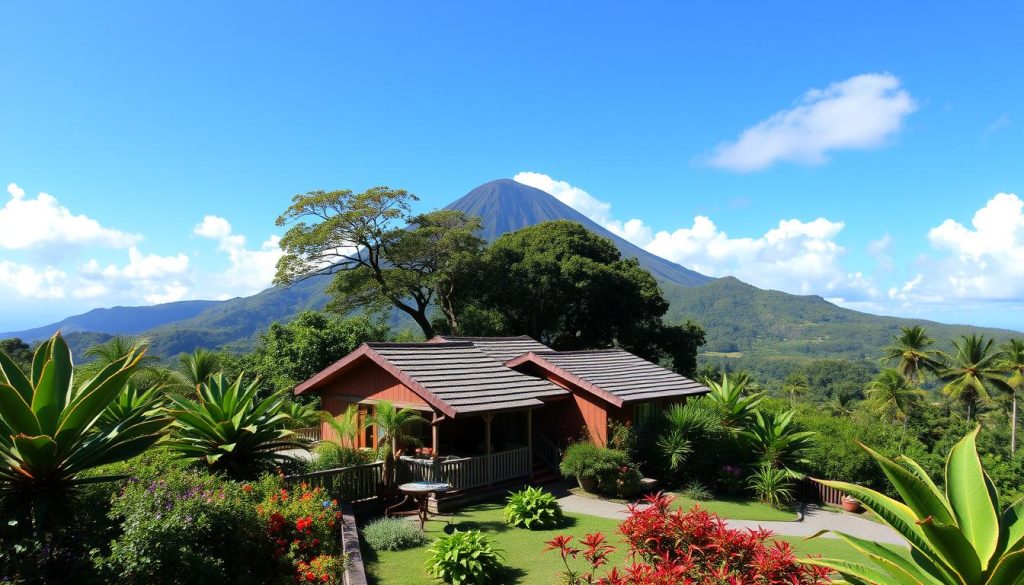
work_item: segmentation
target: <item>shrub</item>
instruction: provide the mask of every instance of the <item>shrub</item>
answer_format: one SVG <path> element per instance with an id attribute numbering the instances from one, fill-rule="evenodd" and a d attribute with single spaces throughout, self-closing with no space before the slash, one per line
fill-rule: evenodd
<path id="1" fill-rule="evenodd" d="M 456 529 L 452 534 L 438 538 L 430 550 L 426 564 L 428 572 L 434 577 L 446 583 L 454 585 L 470 584 L 475 585 L 484 585 L 496 580 L 504 570 L 502 553 L 492 545 L 488 537 L 477 530 L 461 532 Z"/>
<path id="2" fill-rule="evenodd" d="M 240 485 L 206 473 L 182 467 L 157 458 L 125 482 L 123 488 L 110 503 L 110 518 L 118 523 L 122 532 L 110 544 L 109 554 L 96 556 L 96 566 L 109 582 L 146 583 L 150 585 L 170 584 L 247 583 L 263 581 L 274 570 L 270 555 L 270 545 L 251 498 Z"/>
<path id="3" fill-rule="evenodd" d="M 630 505 L 630 515 L 618 527 L 628 546 L 628 555 L 635 563 L 622 571 L 612 568 L 605 577 L 599 577 L 596 572 L 606 563 L 610 549 L 601 534 L 588 535 L 582 542 L 584 549 L 572 547 L 571 537 L 560 536 L 549 541 L 547 550 L 559 550 L 566 566 L 564 581 L 572 585 L 601 583 L 605 585 L 671 585 L 679 583 L 706 585 L 725 583 L 759 583 L 765 585 L 815 585 L 827 583 L 828 569 L 799 564 L 787 542 L 772 542 L 772 532 L 765 530 L 729 529 L 720 518 L 697 507 L 688 512 L 672 508 L 672 497 L 659 494 L 645 499 L 646 507 Z M 573 569 L 569 561 L 580 556 L 590 565 L 585 571 Z"/>
<path id="4" fill-rule="evenodd" d="M 322 487 L 311 487 L 303 483 L 290 489 L 276 486 L 273 478 L 265 479 L 260 487 L 264 497 L 255 508 L 266 532 L 273 541 L 272 557 L 277 561 L 278 572 L 299 581 L 306 579 L 315 560 L 322 556 L 335 557 L 340 554 L 340 545 L 338 521 L 342 515 L 337 504 Z M 341 583 L 342 575 L 340 570 L 328 575 L 327 583 Z M 330 563 L 323 559 L 322 568 L 336 567 L 338 563 Z"/>
<path id="5" fill-rule="evenodd" d="M 786 470 L 772 467 L 768 465 L 761 465 L 748 479 L 748 486 L 755 494 L 758 500 L 771 506 L 779 508 L 788 503 L 792 500 L 792 477 Z"/>
<path id="6" fill-rule="evenodd" d="M 307 466 L 310 471 L 315 471 L 340 468 L 370 463 L 376 459 L 374 452 L 341 446 L 334 442 L 320 442 L 313 450 L 313 457 Z"/>
<path id="7" fill-rule="evenodd" d="M 504 512 L 504 519 L 509 525 L 531 529 L 546 529 L 558 527 L 564 520 L 562 509 L 554 495 L 540 488 L 527 487 L 522 490 L 510 494 Z"/>
<path id="8" fill-rule="evenodd" d="M 369 523 L 363 529 L 363 540 L 371 549 L 379 551 L 397 551 L 416 547 L 425 543 L 427 539 L 425 534 L 413 523 L 400 518 L 380 518 Z"/>
<path id="9" fill-rule="evenodd" d="M 560 470 L 565 477 L 574 477 L 578 479 L 591 479 L 596 480 L 599 492 L 628 495 L 635 493 L 642 475 L 637 467 L 631 462 L 627 453 L 618 450 L 601 447 L 585 442 L 571 444 L 567 449 L 560 464 Z"/>
<path id="10" fill-rule="evenodd" d="M 713 498 L 713 494 L 705 485 L 700 482 L 695 480 L 687 484 L 682 491 L 681 494 L 688 499 L 698 501 L 705 501 Z"/>

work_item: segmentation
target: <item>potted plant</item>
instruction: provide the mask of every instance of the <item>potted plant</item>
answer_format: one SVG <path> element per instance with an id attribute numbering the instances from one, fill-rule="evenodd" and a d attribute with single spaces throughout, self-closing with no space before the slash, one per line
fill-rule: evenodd
<path id="1" fill-rule="evenodd" d="M 595 492 L 598 485 L 600 455 L 599 448 L 591 443 L 580 442 L 570 445 L 566 450 L 560 465 L 560 470 L 566 478 L 575 478 L 582 489 L 587 492 Z"/>
<path id="2" fill-rule="evenodd" d="M 853 513 L 861 513 L 865 510 L 858 499 L 848 495 L 844 495 L 841 499 L 841 506 L 845 511 Z"/>

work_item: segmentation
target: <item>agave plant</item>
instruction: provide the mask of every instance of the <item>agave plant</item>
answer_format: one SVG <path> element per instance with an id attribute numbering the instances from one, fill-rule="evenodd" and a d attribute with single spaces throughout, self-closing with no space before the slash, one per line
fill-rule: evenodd
<path id="1" fill-rule="evenodd" d="M 67 490 L 81 483 L 114 479 L 109 477 L 79 478 L 82 472 L 103 465 L 128 459 L 143 452 L 163 436 L 171 419 L 151 408 L 129 405 L 119 409 L 116 416 L 105 421 L 101 420 L 143 361 L 143 352 L 132 350 L 98 370 L 95 376 L 74 387 L 72 353 L 59 333 L 36 349 L 28 377 L 6 354 L 0 354 L 0 494 L 31 509 L 37 526 L 55 506 L 66 502 Z"/>
<path id="2" fill-rule="evenodd" d="M 878 463 L 903 502 L 898 501 L 873 490 L 845 482 L 821 481 L 856 498 L 906 539 L 912 548 L 909 560 L 876 543 L 839 532 L 835 534 L 872 560 L 875 566 L 838 559 L 809 559 L 802 562 L 830 568 L 841 574 L 851 583 L 869 583 L 877 585 L 1018 585 L 1024 581 L 1024 498 L 1002 511 L 997 490 L 985 472 L 975 446 L 979 427 L 962 439 L 949 453 L 946 464 L 945 491 L 940 490 L 916 462 L 903 456 L 894 461 L 862 445 Z"/>
<path id="3" fill-rule="evenodd" d="M 749 378 L 745 376 L 734 376 L 731 380 L 727 374 L 723 374 L 721 383 L 710 380 L 705 381 L 710 392 L 705 396 L 723 410 L 723 424 L 730 427 L 740 426 L 750 421 L 757 406 L 763 400 L 763 393 L 756 393 L 744 395 Z"/>
<path id="4" fill-rule="evenodd" d="M 748 479 L 747 485 L 755 494 L 759 501 L 776 508 L 781 508 L 792 500 L 792 477 L 786 470 L 762 464 Z"/>
<path id="5" fill-rule="evenodd" d="M 100 416 L 100 424 L 109 426 L 118 424 L 139 413 L 158 414 L 165 405 L 164 390 L 162 386 L 152 386 L 142 391 L 134 381 L 129 381 Z"/>
<path id="6" fill-rule="evenodd" d="M 241 376 L 230 383 L 219 373 L 210 377 L 198 387 L 196 400 L 169 395 L 174 404 L 170 413 L 174 416 L 173 431 L 167 446 L 184 457 L 201 461 L 213 470 L 226 472 L 236 478 L 251 477 L 273 461 L 289 461 L 290 457 L 278 451 L 285 449 L 305 447 L 300 442 L 289 439 L 295 435 L 290 428 L 291 419 L 284 409 L 283 391 L 261 400 L 256 399 L 259 388 L 258 379 L 243 388 Z"/>
<path id="7" fill-rule="evenodd" d="M 762 463 L 778 468 L 785 468 L 790 471 L 799 464 L 805 462 L 804 454 L 813 444 L 815 432 L 799 430 L 793 422 L 795 411 L 791 410 L 780 414 L 757 411 L 752 421 L 740 435 L 747 440 L 754 452 L 759 456 Z"/>

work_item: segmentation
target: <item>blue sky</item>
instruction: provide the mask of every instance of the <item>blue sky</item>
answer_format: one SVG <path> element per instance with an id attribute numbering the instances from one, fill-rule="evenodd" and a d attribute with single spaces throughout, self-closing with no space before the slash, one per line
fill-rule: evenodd
<path id="1" fill-rule="evenodd" d="M 444 205 L 486 180 L 517 175 L 573 204 L 660 254 L 715 275 L 733 274 L 760 286 L 817 294 L 868 311 L 1024 329 L 1024 52 L 1024 9 L 1020 4 L 798 3 L 507 3 L 133 3 L 31 3 L 0 5 L 4 33 L 0 61 L 0 188 L 0 240 L 0 331 L 39 325 L 91 307 L 249 294 L 266 285 L 275 255 L 273 220 L 294 193 L 321 188 L 403 187 L 420 195 L 423 210 Z"/>

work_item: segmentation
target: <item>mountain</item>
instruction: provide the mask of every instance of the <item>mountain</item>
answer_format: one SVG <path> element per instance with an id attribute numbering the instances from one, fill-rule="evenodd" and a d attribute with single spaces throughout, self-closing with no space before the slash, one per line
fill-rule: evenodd
<path id="1" fill-rule="evenodd" d="M 1016 332 L 871 315 L 839 307 L 816 296 L 801 296 L 757 288 L 730 277 L 712 279 L 651 254 L 617 236 L 543 191 L 505 179 L 484 184 L 447 206 L 482 218 L 484 237 L 491 241 L 504 233 L 545 221 L 565 219 L 579 222 L 592 231 L 612 240 L 624 256 L 635 258 L 657 277 L 671 305 L 667 319 L 675 323 L 690 318 L 702 324 L 708 332 L 704 358 L 776 376 L 807 360 L 829 357 L 875 361 L 879 350 L 903 325 L 924 324 L 946 349 L 949 340 L 969 331 L 1005 339 Z M 327 300 L 324 291 L 331 277 L 314 277 L 289 287 L 274 287 L 252 296 L 222 301 L 192 301 L 144 307 L 101 308 L 42 328 L 0 335 L 34 340 L 49 336 L 55 329 L 62 328 L 78 353 L 89 343 L 120 333 L 142 333 L 150 337 L 154 354 L 168 357 L 200 347 L 222 347 L 242 351 L 252 347 L 259 333 L 276 321 L 288 321 L 301 310 L 322 308 Z M 409 326 L 408 321 L 395 320 L 396 325 Z"/>
<path id="2" fill-rule="evenodd" d="M 505 233 L 546 221 L 557 220 L 569 220 L 578 222 L 591 231 L 612 241 L 624 257 L 636 258 L 642 266 L 651 272 L 658 280 L 686 287 L 702 285 L 714 279 L 652 254 L 616 235 L 544 191 L 507 179 L 500 179 L 483 184 L 449 205 L 445 209 L 462 211 L 468 215 L 480 217 L 483 225 L 482 237 L 490 241 Z"/>
<path id="3" fill-rule="evenodd" d="M 27 342 L 37 341 L 48 338 L 59 330 L 66 334 L 80 332 L 88 332 L 114 334 L 136 334 L 162 324 L 194 317 L 210 306 L 217 304 L 216 301 L 195 300 L 175 302 L 142 307 L 125 307 L 99 308 L 44 326 L 17 332 L 0 333 L 0 338 L 18 337 Z"/>

